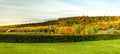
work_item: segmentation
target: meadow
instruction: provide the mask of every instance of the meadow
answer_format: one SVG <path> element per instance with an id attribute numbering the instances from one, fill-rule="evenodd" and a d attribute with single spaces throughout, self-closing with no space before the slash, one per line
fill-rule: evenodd
<path id="1" fill-rule="evenodd" d="M 120 39 L 116 39 L 118 40 L 105 40 L 95 41 L 79 42 L 62 43 L 0 43 L 0 54 L 118 54 L 120 53 L 119 49 L 120 51 Z"/>

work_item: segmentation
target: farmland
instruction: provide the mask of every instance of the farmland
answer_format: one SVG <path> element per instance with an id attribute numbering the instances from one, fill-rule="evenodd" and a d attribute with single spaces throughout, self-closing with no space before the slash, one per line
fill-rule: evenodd
<path id="1" fill-rule="evenodd" d="M 34 23 L 24 24 L 14 25 L 4 26 L 0 26 L 0 54 L 119 54 L 120 46 L 120 16 L 92 16 L 94 17 L 86 16 L 76 16 L 76 17 L 58 18 L 60 19 L 48 21 L 40 23 Z"/>
<path id="2" fill-rule="evenodd" d="M 118 54 L 120 53 L 119 49 L 120 51 L 120 39 L 116 39 L 118 40 L 108 40 L 94 41 L 81 42 L 77 42 L 63 43 L 0 43 L 0 54 Z"/>

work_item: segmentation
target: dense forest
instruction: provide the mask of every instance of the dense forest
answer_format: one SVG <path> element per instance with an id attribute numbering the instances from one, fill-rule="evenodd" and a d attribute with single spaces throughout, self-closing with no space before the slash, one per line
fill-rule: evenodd
<path id="1" fill-rule="evenodd" d="M 75 17 L 69 17 L 63 18 L 59 18 L 56 20 L 51 20 L 46 22 L 38 23 L 37 23 L 21 24 L 17 25 L 1 26 L 0 28 L 0 32 L 38 32 L 50 34 L 103 34 L 103 33 L 107 34 L 120 33 L 119 31 L 120 29 L 120 16 L 77 16 Z"/>

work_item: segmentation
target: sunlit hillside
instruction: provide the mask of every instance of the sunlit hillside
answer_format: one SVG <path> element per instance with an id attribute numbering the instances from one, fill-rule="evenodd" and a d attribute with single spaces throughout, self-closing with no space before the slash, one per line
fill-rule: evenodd
<path id="1" fill-rule="evenodd" d="M 0 32 L 37 32 L 51 34 L 107 34 L 120 33 L 119 31 L 120 29 L 120 16 L 78 16 L 74 17 L 60 18 L 56 20 L 46 21 L 48 22 L 37 23 L 21 24 L 17 25 L 3 26 L 0 27 Z M 102 33 L 103 32 L 105 33 Z"/>

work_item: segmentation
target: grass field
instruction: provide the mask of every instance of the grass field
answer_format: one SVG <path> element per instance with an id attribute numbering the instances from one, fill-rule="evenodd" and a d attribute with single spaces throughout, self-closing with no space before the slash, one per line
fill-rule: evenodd
<path id="1" fill-rule="evenodd" d="M 120 54 L 120 39 L 116 40 L 108 40 L 94 41 L 82 42 L 78 42 L 64 43 L 0 43 L 0 54 Z"/>

